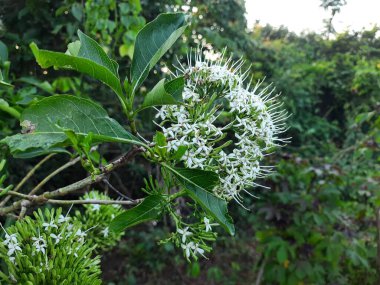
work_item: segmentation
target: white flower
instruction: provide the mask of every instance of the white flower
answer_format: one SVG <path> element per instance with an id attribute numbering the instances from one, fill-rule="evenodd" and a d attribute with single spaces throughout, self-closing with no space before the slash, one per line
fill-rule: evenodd
<path id="1" fill-rule="evenodd" d="M 196 243 L 192 249 L 194 250 L 194 254 L 200 253 L 199 254 L 206 258 L 204 255 L 204 251 L 205 253 L 204 249 L 200 248 L 198 243 Z"/>
<path id="2" fill-rule="evenodd" d="M 69 225 L 68 223 L 67 230 L 70 231 L 71 231 L 74 225 L 70 223 Z"/>
<path id="3" fill-rule="evenodd" d="M 84 241 L 85 236 L 87 235 L 86 232 L 82 232 L 81 229 L 78 229 L 76 233 L 75 232 L 75 236 L 79 237 L 79 241 L 81 242 Z"/>
<path id="4" fill-rule="evenodd" d="M 75 251 L 74 256 L 77 257 L 78 257 L 77 251 L 78 252 L 79 251 L 81 247 L 79 246 L 78 246 Z"/>
<path id="5" fill-rule="evenodd" d="M 43 252 L 41 253 L 45 254 L 45 250 L 47 245 L 46 246 L 46 242 L 44 238 L 39 235 L 38 237 L 32 237 L 33 242 L 34 241 L 33 245 L 35 248 L 37 252 Z"/>
<path id="6" fill-rule="evenodd" d="M 92 204 L 91 207 L 92 210 L 95 211 L 99 211 L 100 209 L 100 205 L 98 204 Z"/>
<path id="7" fill-rule="evenodd" d="M 56 224 L 55 224 L 53 220 L 52 220 L 48 223 L 44 222 L 42 225 L 44 228 L 46 232 L 49 228 L 49 227 L 54 228 L 58 228 Z"/>
<path id="8" fill-rule="evenodd" d="M 58 222 L 59 224 L 67 222 L 71 219 L 70 218 L 69 216 L 64 217 L 66 216 L 60 215 L 58 219 Z"/>
<path id="9" fill-rule="evenodd" d="M 187 236 L 189 236 L 193 234 L 189 231 L 189 227 L 184 228 L 183 230 L 181 229 L 177 229 L 177 232 L 181 234 L 182 236 L 182 243 L 186 243 L 185 242 L 187 238 Z"/>
<path id="10" fill-rule="evenodd" d="M 6 231 L 5 234 L 5 239 L 3 242 L 3 244 L 7 246 L 8 250 L 7 254 L 11 259 L 12 257 L 12 255 L 17 251 L 22 251 L 20 247 L 20 245 L 17 239 L 17 237 L 16 233 L 9 235 Z M 5 229 L 4 230 L 5 232 Z"/>
<path id="11" fill-rule="evenodd" d="M 211 231 L 212 231 L 212 228 L 210 224 L 210 220 L 206 217 L 204 217 L 204 223 L 206 228 L 205 229 L 206 232 Z"/>
<path id="12" fill-rule="evenodd" d="M 104 237 L 108 237 L 109 233 L 109 228 L 107 227 L 105 228 L 100 232 L 102 233 Z"/>
<path id="13" fill-rule="evenodd" d="M 8 250 L 7 254 L 8 256 L 12 256 L 16 251 L 21 251 L 21 249 L 18 243 L 9 243 L 8 246 Z"/>
<path id="14" fill-rule="evenodd" d="M 191 250 L 194 249 L 195 246 L 193 242 L 190 242 L 186 244 L 181 244 L 181 247 L 184 249 L 186 257 L 189 258 L 191 253 Z"/>
<path id="15" fill-rule="evenodd" d="M 6 245 L 10 244 L 11 243 L 18 243 L 17 236 L 16 238 L 16 233 L 9 235 L 7 232 L 5 235 L 5 239 L 3 243 Z"/>
<path id="16" fill-rule="evenodd" d="M 62 238 L 61 233 L 57 235 L 56 235 L 52 233 L 51 232 L 50 237 L 51 237 L 55 239 L 55 244 L 58 244 Z"/>

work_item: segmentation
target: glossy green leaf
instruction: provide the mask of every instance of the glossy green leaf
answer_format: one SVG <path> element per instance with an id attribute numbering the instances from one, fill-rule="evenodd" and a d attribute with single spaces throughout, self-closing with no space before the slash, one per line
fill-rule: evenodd
<path id="1" fill-rule="evenodd" d="M 125 229 L 146 221 L 154 220 L 158 217 L 160 213 L 162 208 L 162 204 L 164 200 L 161 195 L 150 195 L 143 200 L 139 205 L 129 210 L 127 210 L 123 213 L 119 215 L 111 222 L 110 226 L 110 230 L 115 232 L 119 232 L 125 230 Z"/>
<path id="2" fill-rule="evenodd" d="M 186 20 L 186 16 L 182 13 L 168 13 L 159 15 L 156 19 L 149 23 L 141 29 L 136 38 L 134 52 L 131 69 L 131 80 L 134 92 L 138 88 L 147 77 L 149 72 L 158 61 L 167 51 L 181 35 L 184 31 L 187 25 Z"/>
<path id="3" fill-rule="evenodd" d="M 182 94 L 184 87 L 184 81 L 183 77 L 179 77 L 165 83 L 165 79 L 163 79 L 157 83 L 153 89 L 147 94 L 142 105 L 139 109 L 139 111 L 149 107 L 165 105 L 175 105 L 179 104 L 182 100 Z"/>
<path id="4" fill-rule="evenodd" d="M 163 158 L 166 156 L 167 152 L 167 143 L 165 135 L 161 132 L 157 131 L 154 137 L 153 138 L 154 146 L 154 150 L 159 156 Z"/>
<path id="5" fill-rule="evenodd" d="M 188 148 L 188 146 L 180 145 L 177 150 L 173 153 L 170 159 L 172 159 L 178 161 L 183 157 L 186 152 Z"/>
<path id="6" fill-rule="evenodd" d="M 54 148 L 66 146 L 70 144 L 65 132 L 69 130 L 80 136 L 86 136 L 92 133 L 94 143 L 103 142 L 111 142 L 130 143 L 143 145 L 143 143 L 124 129 L 118 122 L 108 116 L 106 112 L 102 107 L 90 100 L 67 95 L 56 95 L 41 100 L 24 111 L 20 119 L 24 128 L 24 134 L 18 134 L 13 136 L 7 137 L 1 141 L 9 146 L 11 151 L 15 156 L 19 156 L 26 152 L 39 154 L 50 150 Z"/>
<path id="7" fill-rule="evenodd" d="M 215 196 L 211 191 L 220 183 L 218 175 L 214 172 L 197 169 L 174 168 L 165 164 L 164 166 L 170 170 L 178 180 L 185 188 L 190 197 L 203 207 L 205 211 L 216 219 L 217 222 L 221 225 L 232 235 L 234 235 L 235 231 L 232 219 L 228 214 L 227 203 L 226 201 Z"/>
<path id="8" fill-rule="evenodd" d="M 30 46 L 35 57 L 39 65 L 43 68 L 47 68 L 51 67 L 58 68 L 75 70 L 88 75 L 101 81 L 113 89 L 115 93 L 119 96 L 120 100 L 123 100 L 123 95 L 118 73 L 118 66 L 116 62 L 110 59 L 98 43 L 80 31 L 77 32 L 80 40 L 80 45 L 78 41 L 70 44 L 66 53 L 62 53 L 39 49 L 35 43 L 31 43 Z"/>

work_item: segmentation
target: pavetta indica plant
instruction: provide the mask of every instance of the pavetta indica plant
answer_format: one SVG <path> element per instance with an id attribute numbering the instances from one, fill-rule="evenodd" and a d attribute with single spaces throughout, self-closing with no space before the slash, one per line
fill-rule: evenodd
<path id="1" fill-rule="evenodd" d="M 42 185 L 30 190 L 29 194 L 21 194 L 18 187 L 1 191 L 7 191 L 0 205 L 0 215 L 17 215 L 22 218 L 29 208 L 47 204 L 58 205 L 87 205 L 86 211 L 92 211 L 86 229 L 100 232 L 106 241 L 111 236 L 113 245 L 123 232 L 128 228 L 144 222 L 159 220 L 164 215 L 170 216 L 174 231 L 161 243 L 172 242 L 182 250 L 187 260 L 205 257 L 212 249 L 211 245 L 217 236 L 214 228 L 221 227 L 232 235 L 236 232 L 227 208 L 228 203 L 235 201 L 244 206 L 241 196 L 243 192 L 253 195 L 252 188 L 258 185 L 256 179 L 268 175 L 273 167 L 263 164 L 263 158 L 288 141 L 280 135 L 287 130 L 285 123 L 286 115 L 271 87 L 262 87 L 262 81 L 253 86 L 249 81 L 250 74 L 242 70 L 243 60 L 234 61 L 222 55 L 215 61 L 206 60 L 202 54 L 202 49 L 188 53 L 188 63 L 179 63 L 178 69 L 169 78 L 160 80 L 141 100 L 135 100 L 140 94 L 140 88 L 148 76 L 149 72 L 182 34 L 188 25 L 187 16 L 181 13 L 169 13 L 160 15 L 141 29 L 136 38 L 133 57 L 129 75 L 121 79 L 116 62 L 108 56 L 98 43 L 78 30 L 78 41 L 69 44 L 66 52 L 56 52 L 40 49 L 32 42 L 31 48 L 38 63 L 42 68 L 66 69 L 79 72 L 101 81 L 114 91 L 128 123 L 128 129 L 109 116 L 104 108 L 92 100 L 70 95 L 55 95 L 40 100 L 21 113 L 20 123 L 23 128 L 21 133 L 4 138 L 1 143 L 6 144 L 14 157 L 25 158 L 60 153 L 72 155 L 71 163 L 79 161 L 91 174 L 81 180 L 52 191 L 42 191 Z M 136 200 L 123 196 L 114 200 L 94 192 L 79 200 L 68 200 L 63 197 L 106 179 L 107 175 L 119 167 L 130 162 L 138 155 L 159 167 L 160 180 L 153 176 L 147 178 L 143 189 L 144 197 Z M 93 157 L 97 146 L 102 143 L 118 143 L 130 145 L 130 150 L 106 164 L 101 164 Z M 136 120 L 142 110 L 153 108 L 158 111 L 153 123 L 157 125 L 157 131 L 152 138 L 139 133 L 139 125 Z M 107 246 L 98 235 L 96 242 L 101 248 Z M 102 205 L 118 205 L 111 212 Z M 13 203 L 7 204 L 12 196 Z M 85 225 L 87 219 L 80 219 Z M 123 206 L 131 209 L 122 210 Z M 186 214 L 183 210 L 185 204 Z"/>

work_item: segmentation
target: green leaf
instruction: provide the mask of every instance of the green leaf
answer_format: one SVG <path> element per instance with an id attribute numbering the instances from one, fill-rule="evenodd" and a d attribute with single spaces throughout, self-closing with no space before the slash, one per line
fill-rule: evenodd
<path id="1" fill-rule="evenodd" d="M 129 227 L 131 227 L 140 223 L 151 220 L 155 220 L 159 215 L 161 211 L 162 207 L 162 203 L 164 200 L 161 195 L 150 195 L 145 198 L 142 203 L 135 207 L 129 210 L 127 210 L 123 213 L 119 215 L 111 222 L 110 226 L 110 230 L 116 232 L 120 232 L 124 230 Z"/>
<path id="2" fill-rule="evenodd" d="M 172 96 L 176 101 L 182 102 L 182 95 L 184 88 L 185 81 L 183 75 L 165 83 L 165 88 L 166 92 Z"/>
<path id="3" fill-rule="evenodd" d="M 17 154 L 26 152 L 39 154 L 48 151 L 52 148 L 63 147 L 69 145 L 70 143 L 65 132 L 69 130 L 80 136 L 86 136 L 90 133 L 93 133 L 93 143 L 104 142 L 110 142 L 131 143 L 144 145 L 141 141 L 128 132 L 116 121 L 108 116 L 106 112 L 102 107 L 90 100 L 67 95 L 55 95 L 41 100 L 25 110 L 20 119 L 24 128 L 24 134 L 18 134 L 13 136 L 7 137 L 0 142 L 5 143 L 9 146 L 12 153 L 16 156 L 21 156 Z"/>
<path id="4" fill-rule="evenodd" d="M 14 117 L 18 119 L 20 118 L 20 113 L 14 108 L 10 106 L 9 106 L 8 102 L 3 99 L 0 98 L 0 111 L 6 112 Z"/>
<path id="5" fill-rule="evenodd" d="M 149 72 L 153 67 L 181 35 L 184 31 L 187 25 L 186 20 L 186 16 L 182 13 L 167 13 L 165 14 L 161 14 L 154 20 L 143 27 L 139 32 L 136 38 L 134 52 L 131 69 L 131 80 L 133 88 L 133 93 L 138 88 L 147 77 Z"/>
<path id="6" fill-rule="evenodd" d="M 196 169 L 175 168 L 165 164 L 163 165 L 170 170 L 182 185 L 186 188 L 187 192 L 191 198 L 202 206 L 205 211 L 216 219 L 218 223 L 224 227 L 226 231 L 233 235 L 234 235 L 235 231 L 232 219 L 228 214 L 227 203 L 226 201 L 215 196 L 211 191 L 220 183 L 218 175 L 213 172 Z"/>
<path id="7" fill-rule="evenodd" d="M 82 21 L 83 14 L 83 10 L 82 5 L 78 3 L 74 3 L 71 8 L 71 12 L 72 14 L 79 22 Z"/>
<path id="8" fill-rule="evenodd" d="M 80 41 L 80 47 L 78 42 L 70 43 L 66 53 L 55 52 L 46 50 L 40 50 L 35 43 L 31 43 L 30 47 L 39 65 L 43 68 L 47 68 L 51 67 L 58 68 L 75 70 L 88 75 L 101 81 L 105 84 L 112 88 L 122 102 L 124 99 L 121 85 L 118 73 L 118 66 L 116 62 L 110 59 L 98 43 L 78 30 L 78 34 Z"/>
<path id="9" fill-rule="evenodd" d="M 7 187 L 3 189 L 4 188 L 0 188 L 1 189 L 0 193 L 0 197 L 1 197 L 7 194 L 13 187 L 13 185 L 11 185 Z"/>
<path id="10" fill-rule="evenodd" d="M 76 57 L 77 56 L 78 56 L 80 48 L 81 48 L 81 43 L 78 39 L 77 41 L 72 42 L 68 44 L 66 54 L 68 54 Z"/>
<path id="11" fill-rule="evenodd" d="M 12 87 L 14 86 L 4 81 L 2 80 L 4 80 L 1 70 L 0 71 L 0 86 L 7 87 Z"/>
<path id="12" fill-rule="evenodd" d="M 89 37 L 79 30 L 78 29 L 78 34 L 80 41 L 81 45 L 78 53 L 78 57 L 81 57 L 89 59 L 98 64 L 105 67 L 110 71 L 116 76 L 118 77 L 118 65 L 115 60 L 110 59 L 102 48 L 96 41 Z"/>
<path id="13" fill-rule="evenodd" d="M 188 146 L 180 145 L 175 153 L 170 157 L 170 159 L 178 161 L 181 159 L 186 152 L 188 148 Z"/>
<path id="14" fill-rule="evenodd" d="M 285 247 L 286 246 L 280 246 L 278 250 L 276 256 L 277 254 L 277 258 L 278 262 L 282 264 L 282 263 L 288 259 L 287 251 Z"/>
<path id="15" fill-rule="evenodd" d="M 0 40 L 0 63 L 4 62 L 8 60 L 8 49 L 6 45 Z"/>
<path id="16" fill-rule="evenodd" d="M 157 83 L 154 87 L 146 96 L 143 103 L 137 111 L 140 111 L 146 108 L 154 106 L 167 105 L 175 105 L 179 104 L 182 98 L 182 94 L 184 87 L 184 81 L 183 77 L 179 77 L 165 83 L 165 79 L 163 79 Z"/>
<path id="17" fill-rule="evenodd" d="M 39 88 L 52 95 L 54 94 L 54 92 L 53 88 L 50 84 L 50 83 L 46 81 L 40 82 L 40 81 L 33 77 L 22 77 L 16 80 L 19 82 L 21 82 L 26 83 L 30 85 L 33 85 Z"/>
<path id="18" fill-rule="evenodd" d="M 155 144 L 154 148 L 155 152 L 159 154 L 160 157 L 165 157 L 167 153 L 167 147 L 166 149 L 167 143 L 166 138 L 164 134 L 161 132 L 157 131 L 155 136 L 153 137 L 153 141 Z"/>

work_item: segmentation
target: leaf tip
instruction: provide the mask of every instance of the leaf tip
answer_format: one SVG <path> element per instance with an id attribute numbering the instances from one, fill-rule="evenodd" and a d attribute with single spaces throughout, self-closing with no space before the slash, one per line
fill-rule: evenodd
<path id="1" fill-rule="evenodd" d="M 32 52 L 36 58 L 38 57 L 39 49 L 36 43 L 35 42 L 31 42 L 29 45 L 29 46 L 32 51 Z"/>

